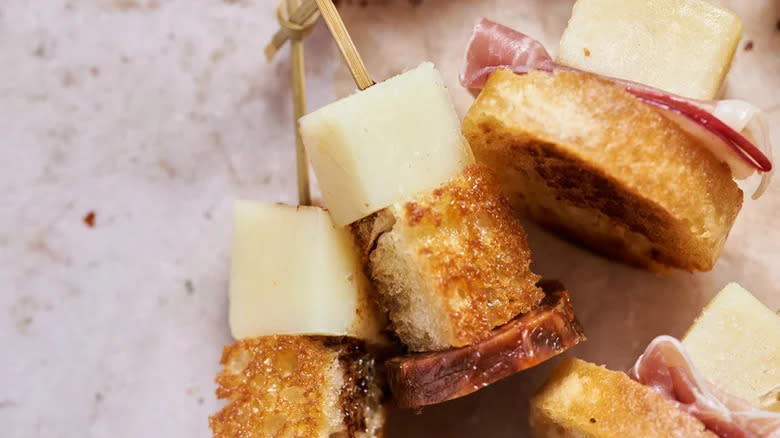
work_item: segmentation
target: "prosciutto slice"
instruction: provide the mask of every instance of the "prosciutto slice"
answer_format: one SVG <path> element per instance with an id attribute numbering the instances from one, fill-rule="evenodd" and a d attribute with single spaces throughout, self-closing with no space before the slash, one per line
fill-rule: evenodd
<path id="1" fill-rule="evenodd" d="M 772 174 L 771 148 L 765 123 L 756 107 L 741 101 L 706 102 L 674 95 L 652 87 L 630 81 L 600 76 L 622 87 L 642 101 L 657 108 L 665 116 L 679 125 L 682 129 L 708 147 L 720 159 L 729 165 L 735 178 L 743 179 L 758 171 L 763 179 L 753 195 L 754 200 L 760 196 L 768 185 Z M 509 69 L 519 74 L 535 71 L 567 71 L 585 74 L 594 74 L 557 64 L 539 41 L 517 31 L 483 18 L 476 25 L 467 48 L 465 66 L 460 78 L 462 85 L 474 92 L 481 90 L 490 74 L 497 69 Z"/>
<path id="2" fill-rule="evenodd" d="M 780 438 L 780 413 L 764 411 L 743 400 L 725 393 L 719 390 L 700 376 L 694 368 L 681 343 L 675 338 L 668 336 L 659 336 L 652 341 L 629 372 L 631 378 L 651 388 L 677 406 L 700 420 L 710 430 L 722 438 Z"/>
<path id="3" fill-rule="evenodd" d="M 542 44 L 536 40 L 512 29 L 486 19 L 482 18 L 476 25 L 467 47 L 465 68 L 460 77 L 461 85 L 473 90 L 480 90 L 484 85 L 490 73 L 498 69 L 507 68 L 519 73 L 525 73 L 536 70 L 553 71 L 557 66 Z"/>

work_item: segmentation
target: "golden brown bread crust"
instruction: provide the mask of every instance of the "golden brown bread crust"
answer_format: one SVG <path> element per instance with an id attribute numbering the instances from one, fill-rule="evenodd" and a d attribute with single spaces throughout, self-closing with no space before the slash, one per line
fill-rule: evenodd
<path id="1" fill-rule="evenodd" d="M 675 269 L 706 271 L 713 267 L 742 203 L 742 192 L 733 181 L 728 167 L 655 110 L 613 84 L 590 75 L 565 72 L 550 74 L 541 71 L 519 76 L 505 69 L 493 73 L 463 121 L 463 130 L 478 160 L 494 170 L 514 207 L 540 223 L 607 255 L 653 270 Z"/>
<path id="2" fill-rule="evenodd" d="M 306 438 L 327 437 L 339 432 L 345 437 L 381 437 L 381 428 L 384 421 L 384 410 L 381 404 L 383 383 L 378 380 L 373 360 L 365 351 L 361 342 L 349 338 L 313 336 L 269 336 L 236 341 L 233 345 L 224 347 L 220 363 L 225 367 L 217 376 L 217 397 L 228 401 L 227 405 L 208 420 L 215 438 L 231 438 L 241 436 L 290 436 Z"/>
<path id="3" fill-rule="evenodd" d="M 704 425 L 697 419 L 676 407 L 650 388 L 630 379 L 625 373 L 614 371 L 574 358 L 566 358 L 531 399 L 530 425 L 533 436 L 537 438 L 657 438 L 716 438 L 716 435 L 706 430 Z"/>
<path id="4" fill-rule="evenodd" d="M 491 172 L 485 166 L 475 165 L 465 169 L 463 173 L 431 192 L 421 194 L 410 200 L 400 202 L 354 224 L 353 229 L 359 246 L 367 257 L 367 267 L 396 332 L 402 341 L 414 351 L 428 351 L 469 345 L 487 337 L 492 329 L 537 306 L 545 294 L 535 285 L 539 277 L 530 271 L 531 257 L 524 230 L 512 213 Z"/>
<path id="5" fill-rule="evenodd" d="M 335 400 L 330 393 L 337 365 L 338 353 L 311 339 L 299 336 L 281 336 L 240 340 L 230 346 L 225 346 L 220 364 L 225 368 L 216 378 L 218 398 L 228 399 L 228 404 L 209 420 L 215 438 L 256 435 L 283 436 L 288 433 L 293 436 L 310 437 L 322 436 L 330 427 L 328 418 L 322 413 L 332 411 Z M 280 390 L 267 391 L 274 385 Z M 263 364 L 266 359 L 269 365 Z"/>

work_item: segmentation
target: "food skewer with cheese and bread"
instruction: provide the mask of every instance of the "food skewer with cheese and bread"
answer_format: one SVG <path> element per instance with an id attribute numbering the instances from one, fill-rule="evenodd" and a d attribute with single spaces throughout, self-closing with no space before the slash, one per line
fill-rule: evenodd
<path id="1" fill-rule="evenodd" d="M 707 271 L 713 268 L 742 204 L 743 193 L 734 181 L 757 173 L 762 178 L 754 197 L 760 196 L 768 185 L 772 170 L 770 142 L 759 109 L 745 101 L 715 100 L 741 35 L 741 23 L 736 14 L 702 0 L 578 0 L 562 37 L 557 61 L 553 60 L 541 44 L 524 34 L 485 19 L 477 23 L 469 43 L 461 83 L 479 94 L 463 121 L 463 130 L 478 160 L 494 170 L 515 209 L 550 229 L 616 259 L 657 271 L 670 270 Z"/>
<path id="2" fill-rule="evenodd" d="M 235 202 L 229 292 L 229 326 L 236 343 L 225 347 L 220 362 L 224 369 L 217 375 L 217 396 L 228 401 L 209 421 L 214 437 L 234 438 L 238 436 L 343 437 L 376 438 L 383 436 L 386 395 L 381 359 L 390 346 L 382 331 L 386 322 L 374 303 L 371 284 L 365 276 L 351 236 L 345 229 L 335 226 L 325 209 L 309 206 L 308 165 L 297 128 L 296 147 L 299 206 L 240 201 Z M 295 37 L 291 47 L 294 114 L 296 119 L 306 111 L 302 44 Z M 280 24 L 301 34 L 317 21 L 316 13 L 304 3 L 300 9 L 312 12 L 295 14 L 296 0 L 288 0 L 286 5 L 280 4 L 278 15 Z M 269 58 L 276 49 L 272 44 L 266 53 Z"/>
<path id="3" fill-rule="evenodd" d="M 460 122 L 439 73 L 430 62 L 374 85 L 330 1 L 317 0 L 323 15 L 333 34 L 342 38 L 339 44 L 361 91 L 314 111 L 298 120 L 303 141 L 324 197 L 324 203 L 337 226 L 350 226 L 381 305 L 389 317 L 391 330 L 410 353 L 386 362 L 391 390 L 406 408 L 438 403 L 473 392 L 497 380 L 534 365 L 585 340 L 566 292 L 560 285 L 545 290 L 537 284 L 540 278 L 530 270 L 531 257 L 524 232 L 488 169 L 475 163 L 469 144 L 460 132 Z"/>
<path id="4" fill-rule="evenodd" d="M 430 62 L 374 86 L 329 1 L 317 2 L 334 35 L 344 35 L 339 44 L 353 69 L 358 86 L 368 89 L 300 118 L 300 133 L 330 210 L 242 201 L 235 204 L 230 285 L 230 327 L 236 343 L 225 348 L 221 362 L 225 369 L 217 376 L 218 394 L 229 403 L 209 421 L 215 436 L 226 437 L 244 433 L 268 435 L 378 437 L 384 420 L 384 374 L 399 406 L 418 407 L 460 397 L 553 356 L 584 340 L 566 290 L 557 282 L 542 282 L 528 269 L 531 261 L 524 233 L 487 169 L 476 165 L 439 74 Z M 386 329 L 411 352 L 382 361 L 396 346 L 388 341 Z M 363 276 L 363 264 L 373 283 Z"/>

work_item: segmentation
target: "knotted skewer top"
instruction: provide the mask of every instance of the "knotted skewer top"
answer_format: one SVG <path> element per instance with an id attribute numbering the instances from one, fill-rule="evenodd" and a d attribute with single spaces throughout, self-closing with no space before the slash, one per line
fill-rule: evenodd
<path id="1" fill-rule="evenodd" d="M 281 0 L 277 8 L 277 19 L 281 27 L 273 36 L 271 41 L 265 48 L 265 55 L 267 60 L 272 59 L 279 49 L 290 39 L 300 41 L 310 34 L 320 15 L 315 0 L 304 0 L 293 13 L 288 14 L 286 9 L 285 0 Z"/>

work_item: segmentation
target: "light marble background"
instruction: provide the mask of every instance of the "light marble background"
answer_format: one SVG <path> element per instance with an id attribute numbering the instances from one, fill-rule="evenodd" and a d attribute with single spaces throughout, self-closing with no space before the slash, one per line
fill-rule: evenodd
<path id="1" fill-rule="evenodd" d="M 208 436 L 207 416 L 219 407 L 212 382 L 223 343 L 228 343 L 226 296 L 232 200 L 240 198 L 294 203 L 295 189 L 289 65 L 285 50 L 267 64 L 261 51 L 275 29 L 274 2 L 257 0 L 5 0 L 0 5 L 0 300 L 0 421 L 3 437 Z M 680 336 L 707 300 L 728 281 L 739 281 L 772 308 L 779 308 L 780 190 L 776 184 L 760 202 L 746 202 L 720 260 L 713 272 L 695 275 L 680 273 L 659 277 L 598 258 L 527 224 L 537 272 L 564 281 L 573 293 L 578 315 L 591 339 L 571 352 L 617 369 L 626 368 L 652 337 L 663 332 Z M 457 86 L 457 74 L 471 26 L 483 14 L 541 39 L 553 52 L 572 5 L 569 0 L 466 0 L 346 2 L 342 12 L 374 78 L 382 79 L 429 58 L 438 64 L 463 115 L 471 97 Z M 420 413 L 392 412 L 389 436 L 526 436 L 527 396 L 543 381 L 553 364 L 547 363 L 470 396 Z M 775 0 L 723 1 L 741 15 L 753 50 L 740 49 L 727 83 L 726 94 L 750 100 L 766 110 L 776 144 L 780 138 L 780 2 Z M 323 26 L 319 26 L 306 42 L 309 105 L 313 109 L 351 91 L 353 87 Z M 82 221 L 91 210 L 96 214 L 94 229 Z"/>

